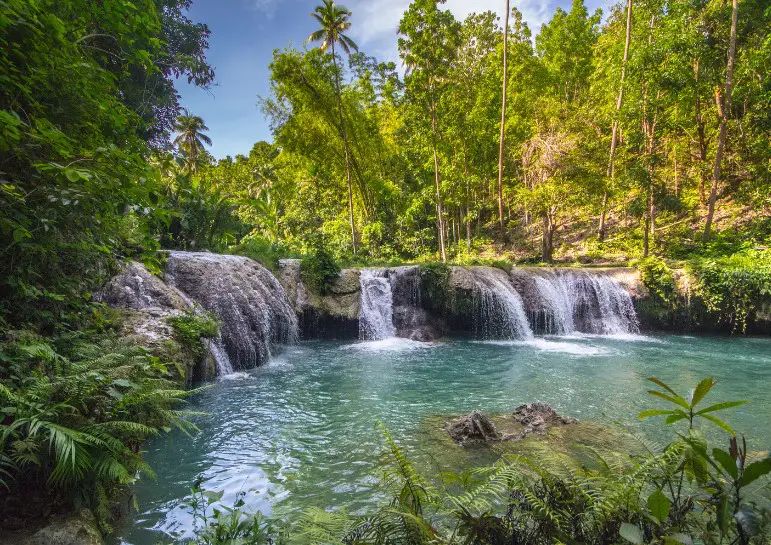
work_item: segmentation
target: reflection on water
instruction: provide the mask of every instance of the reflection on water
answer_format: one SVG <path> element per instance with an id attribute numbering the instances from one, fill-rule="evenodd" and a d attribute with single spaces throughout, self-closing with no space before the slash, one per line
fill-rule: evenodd
<path id="1" fill-rule="evenodd" d="M 620 419 L 634 424 L 653 437 L 660 433 L 659 422 L 636 422 L 636 412 L 659 404 L 645 395 L 647 376 L 658 376 L 686 393 L 703 377 L 713 375 L 721 382 L 711 395 L 713 402 L 751 398 L 752 403 L 726 412 L 726 420 L 740 431 L 749 431 L 750 449 L 767 450 L 771 445 L 771 339 L 627 335 L 610 337 L 575 335 L 514 342 L 455 342 L 423 343 L 401 339 L 357 343 L 307 342 L 288 349 L 262 368 L 225 377 L 191 400 L 190 409 L 208 413 L 194 418 L 202 432 L 190 437 L 176 432 L 148 444 L 147 460 L 158 474 L 157 482 L 142 481 L 136 490 L 141 510 L 121 540 L 132 545 L 154 545 L 165 532 L 186 532 L 191 523 L 189 511 L 182 504 L 196 475 L 203 475 L 205 488 L 224 491 L 226 504 L 244 489 L 249 507 L 267 512 L 308 506 L 345 507 L 355 512 L 378 500 L 372 478 L 382 443 L 373 422 L 382 420 L 419 464 L 429 468 L 433 460 L 421 428 L 431 415 L 467 412 L 474 409 L 503 413 L 522 403 L 539 400 L 552 404 L 560 413 L 585 419 Z M 714 437 L 721 437 L 719 430 L 710 430 Z"/>

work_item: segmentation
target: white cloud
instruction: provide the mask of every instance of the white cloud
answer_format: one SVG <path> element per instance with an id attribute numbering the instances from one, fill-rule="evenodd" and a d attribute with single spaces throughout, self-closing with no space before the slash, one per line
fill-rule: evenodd
<path id="1" fill-rule="evenodd" d="M 249 0 L 250 6 L 253 9 L 260 12 L 268 19 L 272 19 L 274 16 L 278 7 L 280 0 Z"/>

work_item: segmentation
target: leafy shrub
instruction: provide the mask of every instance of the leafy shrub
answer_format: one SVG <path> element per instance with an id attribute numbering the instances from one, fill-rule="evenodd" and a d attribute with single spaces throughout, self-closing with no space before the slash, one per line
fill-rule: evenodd
<path id="1" fill-rule="evenodd" d="M 332 256 L 327 250 L 324 244 L 320 242 L 316 242 L 313 247 L 312 252 L 303 259 L 301 263 L 301 273 L 304 284 L 317 293 L 324 295 L 328 293 L 332 285 L 339 276 L 341 269 Z"/>
<path id="2" fill-rule="evenodd" d="M 172 326 L 176 335 L 185 348 L 189 349 L 199 360 L 203 355 L 203 346 L 200 340 L 215 338 L 219 332 L 220 322 L 213 313 L 207 312 L 200 313 L 191 311 L 186 313 L 168 318 L 169 322 Z"/>
<path id="3" fill-rule="evenodd" d="M 279 260 L 285 258 L 294 258 L 299 257 L 298 253 L 292 251 L 284 245 L 272 242 L 258 235 L 249 235 L 242 240 L 239 244 L 228 249 L 228 252 L 237 255 L 241 255 L 253 259 L 272 271 L 277 271 Z"/>
<path id="4" fill-rule="evenodd" d="M 71 503 L 87 506 L 95 513 L 103 531 L 107 531 L 109 517 L 106 502 L 121 488 L 134 483 L 140 473 L 152 476 L 152 471 L 142 459 L 140 447 L 145 440 L 170 427 L 177 427 L 187 432 L 195 428 L 176 407 L 189 393 L 173 388 L 166 365 L 141 348 L 110 337 L 88 340 L 79 336 L 51 341 L 26 333 L 15 333 L 9 342 L 0 347 L 0 410 L 4 416 L 0 429 L 0 480 L 15 494 L 19 486 L 32 486 Z"/>
<path id="5" fill-rule="evenodd" d="M 690 271 L 697 280 L 695 291 L 701 298 L 708 309 L 732 327 L 734 331 L 746 331 L 748 323 L 763 306 L 771 304 L 771 250 L 749 250 L 721 259 L 693 261 L 689 266 Z"/>
<path id="6" fill-rule="evenodd" d="M 643 283 L 650 292 L 656 297 L 671 307 L 674 307 L 677 303 L 677 288 L 675 278 L 672 272 L 663 259 L 654 256 L 637 262 L 636 266 L 640 273 Z"/>

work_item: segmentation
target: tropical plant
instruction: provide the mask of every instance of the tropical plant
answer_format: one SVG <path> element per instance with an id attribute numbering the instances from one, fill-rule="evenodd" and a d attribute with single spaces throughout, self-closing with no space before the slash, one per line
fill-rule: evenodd
<path id="1" fill-rule="evenodd" d="M 356 230 L 354 218 L 353 189 L 351 175 L 351 156 L 346 129 L 345 117 L 343 107 L 340 79 L 340 72 L 335 51 L 336 43 L 340 46 L 346 54 L 351 55 L 351 50 L 358 51 L 358 47 L 354 41 L 344 33 L 352 26 L 349 20 L 351 12 L 343 6 L 337 6 L 334 0 L 324 0 L 322 5 L 317 6 L 311 16 L 318 22 L 321 27 L 310 35 L 307 41 L 312 42 L 321 41 L 320 49 L 324 52 L 330 49 L 335 70 L 335 83 L 341 135 L 343 139 L 345 156 L 349 211 L 349 217 L 351 232 L 351 245 L 353 253 L 356 254 Z"/>
<path id="2" fill-rule="evenodd" d="M 103 530 L 109 529 L 108 503 L 116 491 L 135 482 L 140 473 L 153 477 L 153 472 L 142 459 L 140 447 L 145 440 L 173 426 L 189 433 L 196 429 L 176 407 L 190 393 L 176 389 L 167 366 L 144 349 L 110 336 L 89 340 L 77 335 L 59 339 L 55 344 L 35 335 L 18 333 L 15 340 L 0 347 L 0 410 L 5 417 L 0 427 L 0 458 L 3 462 L 5 484 L 11 491 L 31 483 L 55 497 L 60 494 L 64 501 L 87 506 L 96 514 Z"/>
<path id="3" fill-rule="evenodd" d="M 189 174 L 195 174 L 198 170 L 200 161 L 205 151 L 205 145 L 212 146 L 212 139 L 204 132 L 209 130 L 201 117 L 194 115 L 188 110 L 184 109 L 182 114 L 178 116 L 175 122 L 174 129 L 178 134 L 172 142 L 183 152 L 185 159 L 186 167 Z"/>

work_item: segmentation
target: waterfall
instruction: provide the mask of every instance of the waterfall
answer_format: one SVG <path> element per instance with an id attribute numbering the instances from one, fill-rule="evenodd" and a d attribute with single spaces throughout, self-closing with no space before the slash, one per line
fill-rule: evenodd
<path id="1" fill-rule="evenodd" d="M 212 340 L 209 345 L 209 349 L 215 363 L 216 372 L 217 376 L 222 376 L 233 373 L 234 369 L 225 349 L 220 335 L 217 338 Z"/>
<path id="2" fill-rule="evenodd" d="M 475 286 L 473 300 L 475 321 L 474 328 L 476 336 L 488 339 L 523 339 L 532 338 L 533 334 L 527 319 L 521 296 L 515 289 L 505 272 L 499 269 L 486 267 L 474 267 L 469 269 L 473 278 Z"/>
<path id="3" fill-rule="evenodd" d="M 543 333 L 561 335 L 577 332 L 609 335 L 639 332 L 638 322 L 631 296 L 618 281 L 606 273 L 561 269 L 513 269 L 512 277 L 523 297 L 534 330 Z"/>
<path id="4" fill-rule="evenodd" d="M 360 338 L 364 340 L 381 340 L 394 337 L 396 332 L 393 322 L 393 297 L 391 283 L 387 277 L 387 270 L 381 270 L 361 269 L 360 274 L 360 285 L 361 289 L 359 323 Z"/>
<path id="5" fill-rule="evenodd" d="M 166 278 L 168 283 L 174 286 L 207 311 L 214 312 L 221 323 L 221 342 L 212 342 L 213 351 L 219 372 L 256 367 L 268 361 L 275 346 L 297 342 L 298 334 L 297 318 L 287 295 L 280 283 L 269 271 L 253 260 L 239 256 L 213 254 L 205 252 L 175 252 L 169 252 Z"/>

